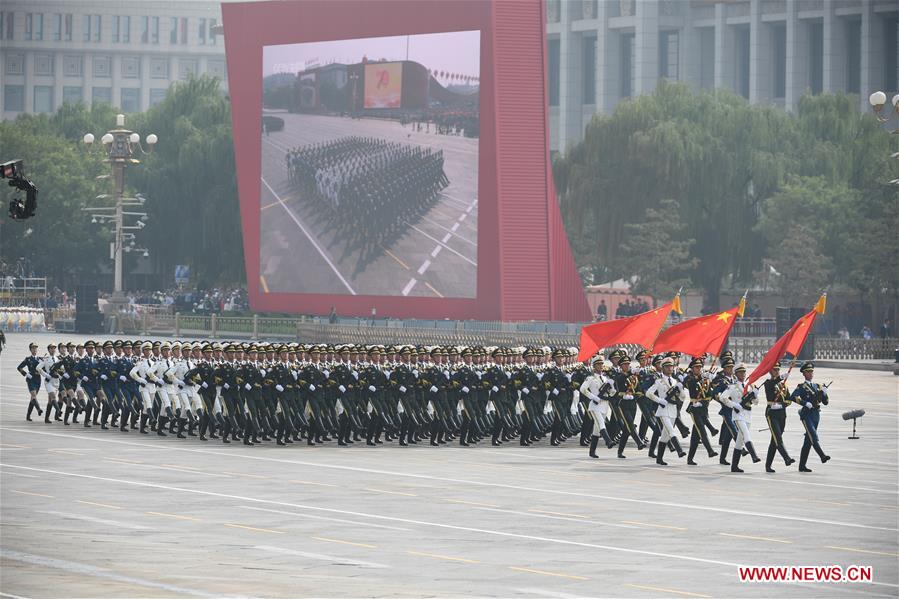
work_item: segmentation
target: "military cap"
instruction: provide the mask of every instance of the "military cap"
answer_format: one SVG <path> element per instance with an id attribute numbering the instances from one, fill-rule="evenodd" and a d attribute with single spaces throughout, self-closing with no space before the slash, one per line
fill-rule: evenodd
<path id="1" fill-rule="evenodd" d="M 55 344 L 51 342 L 47 345 L 48 351 L 51 348 L 55 348 L 57 347 L 56 344 Z"/>
<path id="2" fill-rule="evenodd" d="M 734 372 L 738 372 L 742 371 L 745 372 L 747 368 L 746 368 L 745 364 L 741 363 L 740 364 L 736 366 Z"/>
<path id="3" fill-rule="evenodd" d="M 669 366 L 674 366 L 674 361 L 671 357 L 666 357 L 661 360 L 661 365 L 662 367 Z"/>
<path id="4" fill-rule="evenodd" d="M 115 348 L 121 348 L 122 346 L 122 342 L 121 340 L 117 340 L 112 343 L 112 347 Z"/>
<path id="5" fill-rule="evenodd" d="M 660 354 L 653 356 L 651 363 L 654 367 L 655 366 L 659 364 L 663 361 L 663 356 Z"/>
<path id="6" fill-rule="evenodd" d="M 85 348 L 83 347 L 85 346 L 80 343 L 79 342 L 76 346 L 76 350 L 78 348 Z"/>
<path id="7" fill-rule="evenodd" d="M 367 350 L 368 355 L 377 355 L 381 353 L 381 348 L 377 346 L 372 346 Z"/>
<path id="8" fill-rule="evenodd" d="M 68 342 L 66 345 L 66 347 L 71 349 L 74 348 L 75 348 L 75 344 L 71 342 Z"/>
<path id="9" fill-rule="evenodd" d="M 93 340 L 89 340 L 85 342 L 84 347 L 87 348 L 95 348 L 96 345 L 94 341 Z"/>
<path id="10" fill-rule="evenodd" d="M 35 342 L 31 342 L 29 345 L 29 349 L 31 348 L 35 348 L 39 347 L 37 343 Z"/>
<path id="11" fill-rule="evenodd" d="M 144 342 L 141 346 L 141 350 L 145 351 L 150 350 L 152 350 L 153 346 L 153 344 L 149 342 Z"/>
<path id="12" fill-rule="evenodd" d="M 800 372 L 813 371 L 815 368 L 814 363 L 810 361 L 806 361 L 808 362 L 803 363 L 800 368 Z"/>
<path id="13" fill-rule="evenodd" d="M 203 345 L 201 349 L 203 353 L 211 352 L 213 351 L 213 347 L 211 344 L 207 343 L 208 344 Z"/>
<path id="14" fill-rule="evenodd" d="M 161 348 L 162 344 L 161 341 L 157 341 L 159 340 L 152 342 L 152 347 L 155 348 Z"/>
<path id="15" fill-rule="evenodd" d="M 160 349 L 163 350 L 170 350 L 172 346 L 171 345 L 169 342 L 163 342 L 162 344 L 161 342 Z"/>
<path id="16" fill-rule="evenodd" d="M 469 347 L 465 347 L 460 351 L 460 355 L 463 357 L 468 356 L 472 356 L 472 349 Z"/>
<path id="17" fill-rule="evenodd" d="M 177 341 L 172 342 L 171 345 L 171 349 L 179 349 L 179 351 L 182 347 L 182 346 L 181 342 L 176 340 Z"/>
<path id="18" fill-rule="evenodd" d="M 102 344 L 102 348 L 113 348 L 114 346 L 113 342 L 111 340 L 107 340 Z"/>
<path id="19" fill-rule="evenodd" d="M 639 360 L 648 355 L 650 355 L 648 351 L 644 349 L 642 349 L 635 355 L 635 359 Z"/>
<path id="20" fill-rule="evenodd" d="M 721 355 L 722 358 L 727 357 L 733 358 L 733 352 L 730 350 L 725 350 Z"/>
<path id="21" fill-rule="evenodd" d="M 619 364 L 627 364 L 631 363 L 631 360 L 629 356 L 625 353 L 623 353 L 620 358 L 619 360 Z"/>
<path id="22" fill-rule="evenodd" d="M 568 355 L 566 350 L 562 348 L 554 348 L 556 349 L 552 350 L 551 357 L 554 359 L 558 357 L 567 357 L 567 354 Z"/>
<path id="23" fill-rule="evenodd" d="M 734 366 L 735 362 L 734 362 L 733 358 L 727 357 L 725 357 L 721 359 L 721 366 L 722 368 L 730 366 Z"/>
<path id="24" fill-rule="evenodd" d="M 590 359 L 590 364 L 591 366 L 595 365 L 595 363 L 599 362 L 600 364 L 604 363 L 604 358 L 602 353 L 599 353 L 595 355 Z"/>
<path id="25" fill-rule="evenodd" d="M 689 368 L 692 368 L 698 366 L 703 366 L 704 364 L 703 360 L 699 358 L 693 358 L 690 362 L 689 364 Z"/>
<path id="26" fill-rule="evenodd" d="M 782 362 L 778 361 L 771 366 L 771 370 L 778 369 L 782 368 L 781 367 L 781 363 Z"/>
<path id="27" fill-rule="evenodd" d="M 402 346 L 398 353 L 401 355 L 410 356 L 412 352 L 409 346 Z"/>
<path id="28" fill-rule="evenodd" d="M 222 350 L 223 346 L 218 342 L 213 342 L 212 345 L 212 349 L 215 350 Z"/>

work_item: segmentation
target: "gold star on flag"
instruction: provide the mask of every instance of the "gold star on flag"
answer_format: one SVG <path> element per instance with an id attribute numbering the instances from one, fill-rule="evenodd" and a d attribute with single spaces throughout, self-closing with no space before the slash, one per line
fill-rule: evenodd
<path id="1" fill-rule="evenodd" d="M 724 312 L 720 313 L 717 317 L 716 320 L 720 320 L 726 323 L 727 323 L 732 316 L 733 315 L 729 312 Z"/>

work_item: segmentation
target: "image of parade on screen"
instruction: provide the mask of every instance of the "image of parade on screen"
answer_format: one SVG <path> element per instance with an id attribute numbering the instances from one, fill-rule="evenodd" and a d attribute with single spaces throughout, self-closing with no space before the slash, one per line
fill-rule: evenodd
<path id="1" fill-rule="evenodd" d="M 264 293 L 298 293 L 443 298 L 475 298 L 477 294 L 480 31 L 463 31 L 264 46 L 263 52 L 260 208 L 260 290 Z"/>

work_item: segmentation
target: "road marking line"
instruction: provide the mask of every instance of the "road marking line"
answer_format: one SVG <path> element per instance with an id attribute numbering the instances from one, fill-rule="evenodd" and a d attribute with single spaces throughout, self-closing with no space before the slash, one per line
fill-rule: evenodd
<path id="1" fill-rule="evenodd" d="M 894 557 L 899 557 L 899 553 L 894 553 L 884 552 L 855 548 L 836 546 L 825 546 L 825 548 L 831 549 L 842 550 L 852 552 L 887 556 Z"/>
<path id="2" fill-rule="evenodd" d="M 31 599 L 29 598 L 4 592 L 0 592 L 0 597 L 3 597 L 11 599 Z"/>
<path id="3" fill-rule="evenodd" d="M 459 222 L 456 222 L 456 223 L 452 225 L 451 230 L 453 232 L 457 231 L 460 225 L 459 226 Z"/>
<path id="4" fill-rule="evenodd" d="M 349 559 L 349 558 L 317 553 L 306 552 L 272 546 L 254 546 L 253 548 L 258 550 L 288 555 L 293 555 L 310 559 L 314 559 L 333 562 L 333 565 L 348 565 L 380 569 L 390 569 L 392 566 L 385 564 L 360 560 Z"/>
<path id="5" fill-rule="evenodd" d="M 469 213 L 469 215 L 474 207 L 474 204 L 473 204 L 466 209 L 466 213 Z"/>
<path id="6" fill-rule="evenodd" d="M 425 285 L 436 295 L 440 298 L 441 298 L 445 297 L 433 287 L 430 283 L 426 282 L 425 281 Z"/>
<path id="7" fill-rule="evenodd" d="M 285 531 L 279 531 L 270 529 L 260 528 L 245 525 L 229 523 L 224 523 L 224 526 L 249 530 L 253 531 L 270 533 L 275 534 L 285 534 Z"/>
<path id="8" fill-rule="evenodd" d="M 435 242 L 441 245 L 461 258 L 472 265 L 477 267 L 477 263 L 468 258 L 446 244 L 452 235 L 448 233 L 441 241 L 433 237 L 414 225 L 413 225 L 407 221 L 402 221 L 408 226 Z"/>
<path id="9" fill-rule="evenodd" d="M 459 219 L 460 222 L 465 220 L 467 218 L 468 214 L 466 213 L 464 214 L 462 214 Z"/>
<path id="10" fill-rule="evenodd" d="M 684 531 L 688 530 L 687 528 L 668 525 L 641 522 L 639 521 L 623 520 L 622 523 L 627 524 L 650 527 L 677 530 Z"/>
<path id="11" fill-rule="evenodd" d="M 3 447 L 22 449 L 30 448 L 30 446 L 26 446 L 11 444 L 0 443 L 0 448 L 5 448 Z"/>
<path id="12" fill-rule="evenodd" d="M 279 202 L 276 201 L 261 207 L 261 211 L 263 211 L 274 206 L 279 205 Z"/>
<path id="13" fill-rule="evenodd" d="M 151 511 L 146 512 L 146 514 L 164 517 L 166 517 L 184 520 L 197 521 L 203 521 L 199 519 L 194 517 L 173 514 L 163 513 L 159 512 Z"/>
<path id="14" fill-rule="evenodd" d="M 406 285 L 402 291 L 402 296 L 407 296 L 417 282 L 416 278 L 412 278 Z"/>
<path id="15" fill-rule="evenodd" d="M 104 461 L 120 462 L 122 463 L 139 465 L 144 463 L 140 461 L 123 460 L 125 459 L 115 458 L 103 458 Z"/>
<path id="16" fill-rule="evenodd" d="M 200 470 L 187 468 L 179 466 L 167 465 L 162 465 L 156 466 L 148 464 L 143 464 L 144 467 L 152 468 L 175 471 L 185 473 L 207 475 L 205 476 L 224 477 L 229 477 L 228 475 L 216 473 L 205 472 Z"/>
<path id="17" fill-rule="evenodd" d="M 376 546 L 374 545 L 353 542 L 335 539 L 323 537 L 316 536 L 312 536 L 311 538 L 317 540 L 336 543 L 362 547 L 367 548 L 376 548 Z"/>
<path id="18" fill-rule="evenodd" d="M 431 253 L 432 258 L 436 258 L 436 257 L 440 252 L 442 250 L 442 246 L 438 245 L 434 249 Z"/>
<path id="19" fill-rule="evenodd" d="M 421 265 L 418 269 L 417 271 L 419 275 L 423 275 L 424 273 L 431 264 L 430 260 L 426 259 Z"/>
<path id="20" fill-rule="evenodd" d="M 472 241 L 465 237 L 458 234 L 459 233 L 454 233 L 453 236 L 473 246 L 477 246 L 477 243 Z M 451 231 L 449 228 L 442 225 L 433 220 L 426 217 L 422 217 L 422 219 L 427 221 L 442 229 L 446 231 Z"/>
<path id="21" fill-rule="evenodd" d="M 120 510 L 125 508 L 118 506 L 82 500 L 75 500 L 79 503 L 96 506 L 107 508 Z"/>
<path id="22" fill-rule="evenodd" d="M 836 502 L 827 501 L 810 499 L 806 499 L 806 501 L 823 504 L 832 505 L 843 506 L 847 506 L 851 505 L 850 503 Z"/>
<path id="23" fill-rule="evenodd" d="M 41 511 L 40 513 L 50 514 L 63 519 L 72 519 L 99 524 L 107 529 L 109 527 L 124 528 L 135 530 L 154 530 L 153 528 L 121 521 L 75 514 L 70 512 L 50 511 Z"/>
<path id="24" fill-rule="evenodd" d="M 691 597 L 710 598 L 710 595 L 696 593 L 667 588 L 626 583 L 624 586 L 643 590 L 647 590 L 659 592 L 669 593 Z"/>
<path id="25" fill-rule="evenodd" d="M 792 541 L 764 537 L 745 535 L 720 532 L 719 535 L 722 536 L 755 540 L 774 542 L 788 544 L 792 544 Z"/>
<path id="26" fill-rule="evenodd" d="M 577 514 L 565 513 L 551 511 L 547 511 L 536 509 L 530 509 L 527 511 L 531 512 L 547 514 L 561 516 L 577 518 L 587 518 L 586 516 Z"/>
<path id="27" fill-rule="evenodd" d="M 351 295 L 357 295 L 356 291 L 349 284 L 311 234 L 306 229 L 301 222 L 269 184 L 265 180 L 264 178 L 260 177 L 261 181 L 269 190 L 283 207 L 287 213 L 308 239 L 337 276 L 341 282 L 347 289 Z"/>
<path id="28" fill-rule="evenodd" d="M 448 499 L 443 500 L 452 503 L 464 504 L 483 507 L 497 508 L 501 507 L 499 505 L 483 503 L 473 502 L 464 500 Z"/>
<path id="29" fill-rule="evenodd" d="M 624 496 L 600 495 L 593 493 L 474 480 L 347 465 L 315 462 L 305 460 L 269 457 L 240 452 L 236 450 L 227 452 L 230 457 L 352 472 L 410 478 L 420 480 L 462 484 L 466 485 L 542 493 L 572 497 L 588 498 L 593 501 L 600 500 L 655 506 L 770 519 L 775 519 L 853 528 L 899 532 L 899 528 L 867 525 L 858 523 L 788 515 L 777 512 L 761 512 L 720 507 L 704 504 L 696 504 L 633 498 Z M 97 443 L 105 443 L 145 448 L 152 447 L 148 444 L 105 437 L 90 437 L 71 434 L 0 426 L 0 430 L 6 430 L 34 435 L 62 437 Z M 94 476 L 12 464 L 5 464 L 11 468 L 69 476 L 115 481 L 123 484 L 142 485 L 154 485 L 145 482 Z M 174 444 L 152 446 L 155 450 L 194 453 L 208 455 L 221 455 L 221 451 L 178 446 Z M 532 460 L 539 457 L 534 454 L 516 453 L 512 448 L 501 451 L 506 456 Z M 213 492 L 186 489 L 187 492 L 208 493 Z M 465 450 L 452 448 L 444 448 L 451 452 Z M 484 453 L 491 452 L 485 448 Z M 729 562 L 725 565 L 736 565 Z M 725 562 L 711 562 L 721 564 Z"/>
<path id="30" fill-rule="evenodd" d="M 13 490 L 12 492 L 25 495 L 35 496 L 47 498 L 55 498 L 54 496 L 43 494 L 37 493 L 18 490 Z"/>
<path id="31" fill-rule="evenodd" d="M 300 517 L 312 519 L 350 524 L 357 526 L 364 526 L 382 529 L 406 532 L 410 532 L 410 529 L 406 528 L 384 525 L 345 519 L 292 512 L 281 510 L 277 510 L 247 506 L 239 506 L 240 508 L 245 509 Z"/>
<path id="32" fill-rule="evenodd" d="M 446 244 L 450 239 L 452 234 L 448 233 L 442 238 L 441 242 L 444 244 Z"/>
<path id="33" fill-rule="evenodd" d="M 235 476 L 252 478 L 259 479 L 269 479 L 272 477 L 262 475 L 258 475 L 241 473 L 233 472 L 223 471 L 223 474 L 226 474 Z"/>
<path id="34" fill-rule="evenodd" d="M 416 497 L 419 495 L 412 493 L 401 492 L 385 490 L 374 488 L 364 488 L 364 490 L 372 492 L 390 494 L 408 496 Z"/>
<path id="35" fill-rule="evenodd" d="M 260 282 L 265 293 L 269 293 L 270 292 L 265 277 L 262 275 L 260 275 Z"/>
<path id="36" fill-rule="evenodd" d="M 5 469 L 1 471 L 3 476 L 9 475 L 26 477 L 29 478 L 40 478 L 39 476 L 27 474 L 26 473 L 14 472 Z"/>
<path id="37" fill-rule="evenodd" d="M 83 456 L 84 454 L 80 452 L 71 450 L 63 449 L 48 449 L 48 452 L 68 454 L 69 455 Z"/>
<path id="38" fill-rule="evenodd" d="M 477 560 L 441 555 L 415 551 L 407 551 L 408 554 L 413 555 L 425 557 L 429 557 L 437 559 L 441 559 L 449 561 L 454 561 L 459 562 L 476 564 L 481 562 Z"/>
<path id="39" fill-rule="evenodd" d="M 311 485 L 320 486 L 333 487 L 337 487 L 338 485 L 316 482 L 300 480 L 290 480 L 289 482 L 293 483 Z"/>
<path id="40" fill-rule="evenodd" d="M 409 266 L 389 250 L 385 248 L 384 249 L 382 245 L 382 249 L 391 257 L 405 269 L 407 270 L 411 270 Z"/>
<path id="41" fill-rule="evenodd" d="M 590 579 L 586 577 L 566 574 L 533 569 L 520 567 L 510 566 L 509 569 L 524 572 L 556 577 L 560 577 L 565 578 L 585 581 Z"/>

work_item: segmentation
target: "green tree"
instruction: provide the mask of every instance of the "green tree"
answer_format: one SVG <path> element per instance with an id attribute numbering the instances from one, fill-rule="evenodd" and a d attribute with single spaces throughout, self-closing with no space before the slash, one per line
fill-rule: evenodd
<path id="1" fill-rule="evenodd" d="M 620 273 L 628 273 L 633 278 L 632 291 L 637 294 L 645 294 L 656 298 L 673 296 L 679 288 L 690 283 L 689 274 L 695 267 L 697 260 L 690 257 L 690 249 L 696 241 L 686 238 L 687 226 L 681 222 L 679 205 L 674 199 L 663 199 L 658 208 L 647 208 L 643 221 L 626 224 L 616 269 Z"/>
<path id="2" fill-rule="evenodd" d="M 812 297 L 824 290 L 831 281 L 832 267 L 830 259 L 822 255 L 818 235 L 805 224 L 795 223 L 788 226 L 787 233 L 775 248 L 771 263 L 779 273 L 773 283 L 791 307 L 808 304 Z"/>

